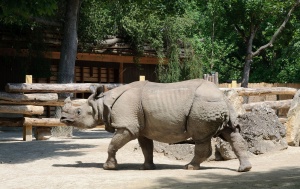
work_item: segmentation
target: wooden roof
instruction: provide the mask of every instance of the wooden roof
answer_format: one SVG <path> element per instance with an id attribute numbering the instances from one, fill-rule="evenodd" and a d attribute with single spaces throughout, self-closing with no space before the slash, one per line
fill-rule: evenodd
<path id="1" fill-rule="evenodd" d="M 42 40 L 44 45 L 47 47 L 47 51 L 43 53 L 45 58 L 54 59 L 60 59 L 60 52 L 62 37 L 61 32 L 57 30 L 49 29 L 43 29 L 41 33 L 42 35 L 42 39 L 35 39 L 33 32 L 29 30 L 21 30 L 13 33 L 10 29 L 2 28 L 0 30 L 0 56 L 17 56 L 26 57 L 31 53 L 28 49 L 28 44 L 38 40 Z M 77 60 L 99 62 L 127 63 L 137 63 L 134 61 L 135 57 L 132 48 L 121 39 L 114 37 L 110 37 L 105 41 L 99 42 L 87 43 L 83 44 L 79 41 L 77 57 Z M 144 50 L 144 55 L 138 58 L 138 63 L 143 64 L 158 64 L 159 60 L 154 50 L 149 47 L 150 46 L 145 45 Z M 166 63 L 166 60 L 163 61 Z"/>

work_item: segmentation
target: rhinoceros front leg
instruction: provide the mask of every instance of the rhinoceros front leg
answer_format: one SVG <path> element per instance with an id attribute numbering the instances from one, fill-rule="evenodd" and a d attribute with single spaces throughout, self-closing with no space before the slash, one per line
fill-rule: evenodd
<path id="1" fill-rule="evenodd" d="M 127 143 L 136 138 L 126 129 L 118 129 L 112 139 L 109 145 L 108 150 L 108 157 L 106 162 L 104 163 L 103 168 L 103 169 L 108 170 L 112 170 L 117 169 L 117 163 L 116 156 L 116 152 Z"/>
<path id="2" fill-rule="evenodd" d="M 225 128 L 221 133 L 222 137 L 227 141 L 229 142 L 232 147 L 233 150 L 239 160 L 240 164 L 239 168 L 238 169 L 239 172 L 244 172 L 249 171 L 252 167 L 251 163 L 249 161 L 247 151 L 247 144 L 239 132 L 239 131 L 237 128 L 234 130 L 230 128 Z"/>
<path id="3" fill-rule="evenodd" d="M 143 136 L 139 136 L 138 139 L 140 145 L 145 159 L 144 164 L 139 168 L 142 170 L 152 170 L 156 168 L 154 163 L 153 162 L 153 140 L 147 138 Z"/>
<path id="4" fill-rule="evenodd" d="M 209 138 L 210 139 L 204 142 L 198 143 L 196 141 L 195 148 L 194 157 L 190 163 L 184 166 L 186 167 L 183 168 L 190 170 L 196 170 L 200 169 L 200 164 L 204 161 L 212 154 L 211 139 Z"/>

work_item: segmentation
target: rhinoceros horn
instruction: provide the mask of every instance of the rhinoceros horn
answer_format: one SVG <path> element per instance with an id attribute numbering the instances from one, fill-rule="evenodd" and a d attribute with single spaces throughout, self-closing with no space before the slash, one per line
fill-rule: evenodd
<path id="1" fill-rule="evenodd" d="M 68 109 L 72 107 L 72 102 L 70 97 L 67 97 L 64 101 L 65 105 L 64 105 L 66 109 Z"/>

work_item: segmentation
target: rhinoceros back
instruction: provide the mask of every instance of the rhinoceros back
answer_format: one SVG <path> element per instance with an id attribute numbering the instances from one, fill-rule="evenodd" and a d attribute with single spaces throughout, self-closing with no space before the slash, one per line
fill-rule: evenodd
<path id="1" fill-rule="evenodd" d="M 182 82 L 165 84 L 157 83 L 148 83 L 144 87 L 142 95 L 142 105 L 144 113 L 145 119 L 145 132 L 148 137 L 153 138 L 166 139 L 165 143 L 170 141 L 165 134 L 165 131 L 168 131 L 172 136 L 174 141 L 179 140 L 184 140 L 186 136 L 182 134 L 186 132 L 186 126 L 187 118 L 191 109 L 197 88 L 205 81 L 198 79 L 194 79 L 196 80 L 191 80 Z M 165 135 L 164 137 L 159 135 Z"/>

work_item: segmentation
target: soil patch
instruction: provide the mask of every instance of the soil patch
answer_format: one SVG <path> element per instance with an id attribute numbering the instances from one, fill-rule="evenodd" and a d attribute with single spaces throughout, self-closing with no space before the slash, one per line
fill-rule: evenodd
<path id="1" fill-rule="evenodd" d="M 126 145 L 117 153 L 117 157 L 119 165 L 119 170 L 115 171 L 102 170 L 102 165 L 106 161 L 107 155 L 106 151 L 112 135 L 100 129 L 94 129 L 92 130 L 75 132 L 73 139 L 52 138 L 47 141 L 38 141 L 26 142 L 22 141 L 22 134 L 20 130 L 8 131 L 0 131 L 0 188 L 6 189 L 28 188 L 32 189 L 39 188 L 106 188 L 128 188 L 204 188 L 208 189 L 223 188 L 233 189 L 246 188 L 300 188 L 300 164 L 298 158 L 300 155 L 300 147 L 289 147 L 285 150 L 270 153 L 251 157 L 250 160 L 253 165 L 251 172 L 242 173 L 236 172 L 238 165 L 238 160 L 216 161 L 204 162 L 200 170 L 183 170 L 182 167 L 188 162 L 185 160 L 176 160 L 165 156 L 161 153 L 154 153 L 154 159 L 157 169 L 149 171 L 142 171 L 138 169 L 143 160 L 143 156 L 140 151 L 134 150 L 137 144 L 137 140 L 131 142 Z"/>

